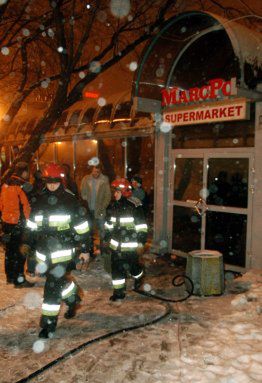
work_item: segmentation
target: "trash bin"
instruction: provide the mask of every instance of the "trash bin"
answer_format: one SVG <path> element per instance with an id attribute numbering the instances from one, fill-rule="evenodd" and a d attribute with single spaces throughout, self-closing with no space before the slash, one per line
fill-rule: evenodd
<path id="1" fill-rule="evenodd" d="M 194 289 L 193 294 L 203 296 L 215 295 L 219 295 L 223 294 L 224 290 L 224 274 L 223 257 L 221 253 L 217 251 L 209 250 L 197 250 L 189 252 L 187 259 L 186 270 L 186 274 L 192 281 L 194 285 Z"/>

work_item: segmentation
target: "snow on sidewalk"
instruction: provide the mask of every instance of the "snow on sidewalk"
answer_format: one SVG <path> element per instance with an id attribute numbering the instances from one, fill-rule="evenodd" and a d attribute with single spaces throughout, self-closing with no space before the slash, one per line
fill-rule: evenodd
<path id="1" fill-rule="evenodd" d="M 68 383 L 123 383 L 127 382 L 144 383 L 245 383 L 262 381 L 261 315 L 262 311 L 262 270 L 251 270 L 239 278 L 227 282 L 226 293 L 218 297 L 206 297 L 192 296 L 186 302 L 171 304 L 172 312 L 168 318 L 153 325 L 121 334 L 93 344 L 63 362 L 35 377 L 31 382 Z M 62 317 L 66 307 L 62 308 L 55 337 L 44 342 L 37 337 L 43 289 L 43 280 L 39 280 L 36 287 L 28 289 L 16 289 L 6 284 L 3 272 L 3 255 L 1 258 L 0 286 L 1 290 L 0 319 L 0 359 L 1 383 L 13 383 L 35 371 L 66 352 L 89 340 L 111 331 L 149 321 L 163 314 L 167 306 L 159 301 L 140 296 L 131 291 L 132 283 L 128 283 L 128 297 L 120 304 L 113 304 L 108 301 L 111 291 L 110 277 L 103 269 L 100 259 L 91 263 L 88 270 L 73 272 L 84 291 L 84 297 L 81 309 L 73 320 L 67 321 Z M 156 292 L 167 292 L 169 297 L 173 295 L 169 283 L 177 269 L 170 264 L 152 258 L 152 263 L 148 262 L 146 284 Z"/>

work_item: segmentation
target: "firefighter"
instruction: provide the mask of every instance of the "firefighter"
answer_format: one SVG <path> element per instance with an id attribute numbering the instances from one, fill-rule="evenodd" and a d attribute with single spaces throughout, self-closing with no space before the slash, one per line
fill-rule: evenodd
<path id="1" fill-rule="evenodd" d="M 142 281 L 143 273 L 143 269 L 139 262 L 139 255 L 146 241 L 148 228 L 145 219 L 141 202 L 137 198 L 132 201 L 132 189 L 130 184 L 125 178 L 120 178 L 113 181 L 111 185 L 113 189 L 114 202 L 111 203 L 107 209 L 105 228 L 105 240 L 111 254 L 111 269 L 113 289 L 113 294 L 110 298 L 111 301 L 117 301 L 125 298 L 126 276 L 131 275 L 135 280 L 135 289 L 138 289 Z"/>
<path id="2" fill-rule="evenodd" d="M 89 249 L 90 243 L 89 226 L 86 214 L 86 209 L 82 207 L 76 197 L 69 190 L 65 189 L 63 181 L 63 167 L 52 163 L 47 165 L 43 170 L 43 179 L 46 183 L 46 187 L 40 195 L 35 198 L 27 225 L 34 240 L 34 247 L 36 251 L 37 266 L 36 271 L 40 274 L 46 273 L 46 280 L 44 288 L 44 297 L 42 307 L 42 314 L 40 324 L 41 330 L 39 334 L 39 338 L 49 338 L 54 335 L 61 303 L 62 299 L 69 306 L 64 318 L 69 319 L 75 316 L 77 307 L 80 301 L 79 290 L 76 284 L 70 275 L 70 266 L 74 258 L 77 245 L 80 249 L 79 259 L 87 263 L 89 259 Z"/>

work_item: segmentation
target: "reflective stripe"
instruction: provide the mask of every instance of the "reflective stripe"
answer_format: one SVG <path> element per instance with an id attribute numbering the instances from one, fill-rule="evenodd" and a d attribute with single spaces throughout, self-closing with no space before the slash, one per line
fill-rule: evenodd
<path id="1" fill-rule="evenodd" d="M 125 277 L 124 279 L 114 280 L 112 280 L 112 284 L 115 285 L 117 285 L 125 283 Z"/>
<path id="2" fill-rule="evenodd" d="M 125 279 L 121 279 L 117 280 L 112 280 L 112 282 L 114 289 L 119 289 L 124 287 L 125 285 Z"/>
<path id="3" fill-rule="evenodd" d="M 134 217 L 122 217 L 124 218 L 120 218 L 120 222 L 123 223 L 130 223 L 134 221 Z"/>
<path id="4" fill-rule="evenodd" d="M 105 225 L 105 228 L 109 229 L 109 230 L 114 228 L 114 225 L 112 224 L 108 224 L 106 221 L 104 227 Z"/>
<path id="5" fill-rule="evenodd" d="M 120 225 L 126 227 L 126 229 L 134 229 L 134 217 L 123 217 L 121 218 L 120 219 Z"/>
<path id="6" fill-rule="evenodd" d="M 34 222 L 28 219 L 26 223 L 26 226 L 31 229 L 33 229 L 31 230 L 37 229 L 37 223 Z"/>
<path id="7" fill-rule="evenodd" d="M 69 215 L 53 215 L 49 216 L 49 222 L 59 222 L 61 223 L 70 222 L 71 216 Z"/>
<path id="8" fill-rule="evenodd" d="M 61 231 L 70 229 L 70 225 L 69 224 L 71 220 L 71 216 L 69 215 L 52 215 L 48 217 L 49 223 L 49 227 L 57 227 L 57 230 Z"/>
<path id="9" fill-rule="evenodd" d="M 137 275 L 133 275 L 133 276 L 135 279 L 139 279 L 143 274 L 143 270 L 141 273 Z"/>
<path id="10" fill-rule="evenodd" d="M 61 250 L 54 252 L 51 253 L 51 257 L 52 263 L 53 263 L 65 262 L 72 259 L 72 253 L 73 253 L 72 249 L 69 249 L 65 250 Z"/>
<path id="11" fill-rule="evenodd" d="M 125 242 L 127 243 L 122 243 L 121 246 L 121 248 L 136 248 L 138 247 L 138 243 L 136 242 Z"/>
<path id="12" fill-rule="evenodd" d="M 43 219 L 43 215 L 36 215 L 35 218 L 35 222 L 38 223 L 42 223 Z"/>
<path id="13" fill-rule="evenodd" d="M 111 239 L 110 242 L 110 247 L 115 250 L 116 250 L 119 244 L 119 242 L 118 242 L 113 239 Z"/>
<path id="14" fill-rule="evenodd" d="M 36 251 L 36 256 L 37 260 L 42 261 L 40 262 L 45 262 L 47 258 L 45 255 L 40 253 L 41 252 Z"/>
<path id="15" fill-rule="evenodd" d="M 138 247 L 138 243 L 136 242 L 128 242 L 124 243 L 121 243 L 120 248 L 121 246 L 121 250 L 128 251 L 132 251 Z M 111 249 L 116 250 L 118 247 L 120 243 L 113 239 L 111 239 L 110 242 L 110 248 L 113 248 Z"/>
<path id="16" fill-rule="evenodd" d="M 62 295 L 63 299 L 67 298 L 75 293 L 76 289 L 76 284 L 72 281 L 70 285 L 62 291 Z"/>
<path id="17" fill-rule="evenodd" d="M 46 316 L 57 316 L 59 312 L 60 308 L 60 305 L 55 304 L 51 304 L 43 303 L 42 306 L 42 314 Z"/>
<path id="18" fill-rule="evenodd" d="M 116 217 L 112 217 L 111 216 L 110 221 L 115 222 L 116 222 Z"/>
<path id="19" fill-rule="evenodd" d="M 89 226 L 88 221 L 87 221 L 83 222 L 83 223 L 76 226 L 74 226 L 75 231 L 79 234 L 83 234 L 88 232 L 89 230 Z"/>
<path id="20" fill-rule="evenodd" d="M 147 224 L 138 224 L 140 225 L 135 225 L 136 231 L 138 231 L 147 232 L 148 228 Z"/>

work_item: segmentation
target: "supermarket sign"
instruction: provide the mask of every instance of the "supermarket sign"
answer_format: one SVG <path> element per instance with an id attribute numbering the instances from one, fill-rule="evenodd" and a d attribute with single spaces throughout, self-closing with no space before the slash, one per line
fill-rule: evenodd
<path id="1" fill-rule="evenodd" d="M 193 106 L 182 108 L 176 110 L 164 111 L 163 116 L 163 121 L 170 124 L 174 126 L 178 126 L 222 121 L 228 121 L 248 119 L 249 117 L 249 105 L 245 99 L 236 99 L 231 101 L 224 101 L 202 105 L 197 106 Z"/>
<path id="2" fill-rule="evenodd" d="M 222 121 L 241 120 L 249 118 L 249 104 L 246 99 L 231 98 L 237 94 L 236 78 L 233 78 L 228 81 L 221 79 L 214 79 L 209 81 L 208 84 L 202 87 L 196 87 L 186 90 L 182 90 L 176 87 L 168 90 L 166 89 L 162 90 L 162 107 L 164 107 L 163 114 L 163 121 L 175 126 L 206 123 Z"/>
<path id="3" fill-rule="evenodd" d="M 236 78 L 232 78 L 231 80 L 227 81 L 220 79 L 213 79 L 208 82 L 208 84 L 201 87 L 193 87 L 186 90 L 181 89 L 176 87 L 169 89 L 164 89 L 161 91 L 162 97 L 162 107 L 165 107 L 178 105 L 182 106 L 187 104 L 205 101 L 222 99 L 226 97 L 232 96 L 237 94 Z"/>

